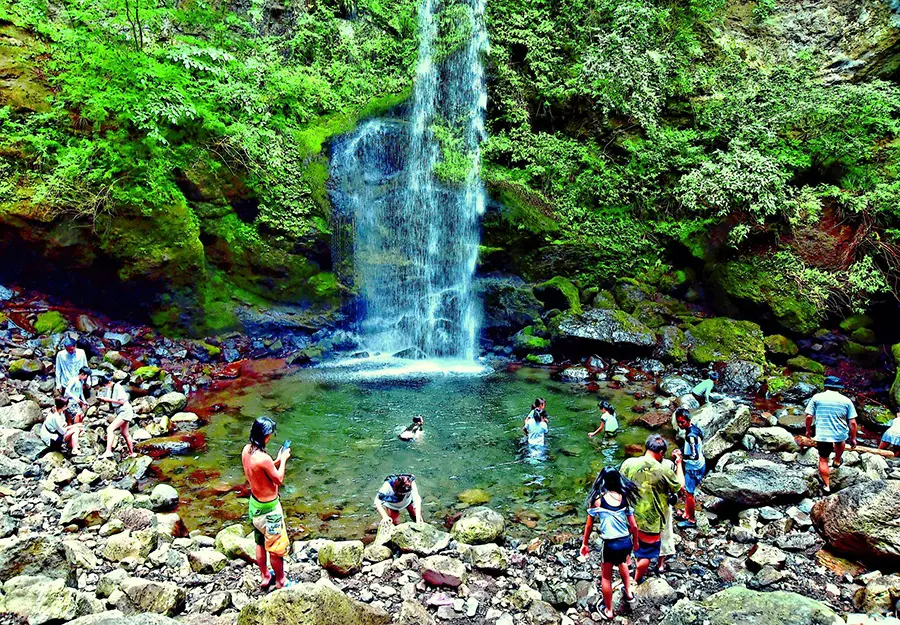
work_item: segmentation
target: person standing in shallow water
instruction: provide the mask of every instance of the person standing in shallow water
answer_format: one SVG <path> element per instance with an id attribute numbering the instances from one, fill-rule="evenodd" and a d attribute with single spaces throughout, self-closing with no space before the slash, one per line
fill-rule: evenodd
<path id="1" fill-rule="evenodd" d="M 609 437 L 614 437 L 619 427 L 615 407 L 607 400 L 602 400 L 597 403 L 600 413 L 600 425 L 595 431 L 588 433 L 588 437 L 592 438 L 603 432 Z"/>
<path id="2" fill-rule="evenodd" d="M 828 376 L 825 381 L 825 390 L 813 396 L 806 406 L 806 424 L 807 436 L 815 439 L 819 455 L 819 476 L 825 494 L 831 494 L 830 483 L 831 470 L 829 466 L 830 455 L 834 453 L 833 469 L 841 465 L 842 456 L 848 439 L 852 448 L 857 445 L 857 414 L 852 401 L 837 391 L 844 388 L 837 376 Z M 815 436 L 813 436 L 813 426 L 815 426 Z"/>
<path id="3" fill-rule="evenodd" d="M 638 546 L 634 554 L 637 561 L 635 576 L 635 583 L 640 583 L 649 568 L 651 561 L 659 557 L 661 545 L 661 534 L 670 497 L 680 492 L 684 485 L 683 465 L 680 450 L 675 453 L 675 473 L 661 465 L 668 447 L 666 442 L 659 434 L 652 434 L 647 439 L 645 445 L 645 454 L 640 457 L 627 459 L 621 466 L 620 471 L 624 477 L 633 482 L 638 487 L 638 498 L 634 506 L 634 514 L 638 529 Z"/>
<path id="4" fill-rule="evenodd" d="M 284 588 L 288 583 L 284 571 L 283 559 L 287 552 L 289 545 L 283 510 L 279 500 L 279 488 L 284 482 L 287 462 L 291 455 L 290 447 L 282 447 L 274 460 L 265 450 L 276 429 L 274 421 L 267 417 L 258 417 L 252 425 L 248 444 L 242 450 L 242 465 L 251 489 L 249 508 L 249 518 L 253 526 L 256 545 L 256 560 L 261 576 L 261 588 L 267 588 L 274 582 L 277 588 Z M 272 569 L 267 566 L 267 555 Z"/>

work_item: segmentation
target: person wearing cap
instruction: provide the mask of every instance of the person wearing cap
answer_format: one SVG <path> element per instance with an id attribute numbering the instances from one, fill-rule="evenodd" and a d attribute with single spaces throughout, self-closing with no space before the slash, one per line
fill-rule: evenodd
<path id="1" fill-rule="evenodd" d="M 705 379 L 695 386 L 691 391 L 691 392 L 701 404 L 710 403 L 710 394 L 714 388 L 716 382 L 719 376 L 715 371 L 710 371 Z"/>
<path id="2" fill-rule="evenodd" d="M 78 376 L 78 372 L 83 368 L 89 367 L 84 350 L 77 348 L 75 339 L 68 335 L 63 342 L 63 349 L 57 353 L 55 363 L 55 378 L 56 388 L 59 395 L 63 395 L 70 381 L 74 378 Z"/>
<path id="3" fill-rule="evenodd" d="M 614 406 L 607 400 L 600 400 L 597 405 L 600 411 L 600 425 L 595 431 L 588 433 L 588 437 L 592 438 L 603 432 L 610 437 L 614 437 L 617 431 L 619 426 Z"/>
<path id="4" fill-rule="evenodd" d="M 107 429 L 107 441 L 106 450 L 102 457 L 112 457 L 114 447 L 116 443 L 116 434 L 120 431 L 125 441 L 130 458 L 136 457 L 133 441 L 130 435 L 129 426 L 135 417 L 128 392 L 124 387 L 127 377 L 120 382 L 114 382 L 112 377 L 108 374 L 101 377 L 99 383 L 101 387 L 98 400 L 109 404 L 113 407 L 114 415 L 112 422 Z"/>
<path id="5" fill-rule="evenodd" d="M 834 453 L 833 469 L 840 466 L 843 453 L 848 439 L 852 448 L 857 445 L 857 414 L 852 401 L 838 391 L 844 388 L 838 377 L 828 376 L 825 381 L 825 390 L 813 396 L 806 405 L 806 434 L 816 441 L 819 455 L 819 476 L 825 494 L 830 494 L 830 475 L 829 460 L 832 453 Z M 813 437 L 813 426 L 815 426 L 815 434 Z"/>

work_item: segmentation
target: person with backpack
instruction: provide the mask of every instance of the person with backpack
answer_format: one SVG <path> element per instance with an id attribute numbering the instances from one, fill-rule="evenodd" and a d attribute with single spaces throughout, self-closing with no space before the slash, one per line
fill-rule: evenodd
<path id="1" fill-rule="evenodd" d="M 699 427 L 691 423 L 691 414 L 686 408 L 680 408 L 675 411 L 675 418 L 678 426 L 684 433 L 684 449 L 682 455 L 684 470 L 685 512 L 681 521 L 677 524 L 679 528 L 692 528 L 696 526 L 695 508 L 696 510 L 695 492 L 706 472 L 706 464 L 703 452 L 703 434 Z"/>
<path id="2" fill-rule="evenodd" d="M 601 590 L 603 609 L 598 611 L 605 620 L 612 620 L 614 616 L 612 604 L 612 583 L 613 567 L 617 568 L 622 579 L 624 596 L 629 603 L 635 599 L 631 587 L 632 583 L 629 569 L 631 553 L 638 548 L 638 530 L 633 513 L 633 507 L 638 497 L 638 488 L 614 468 L 606 467 L 597 476 L 587 500 L 587 517 L 580 554 L 586 558 L 590 551 L 589 542 L 592 531 L 596 527 L 602 542 Z"/>

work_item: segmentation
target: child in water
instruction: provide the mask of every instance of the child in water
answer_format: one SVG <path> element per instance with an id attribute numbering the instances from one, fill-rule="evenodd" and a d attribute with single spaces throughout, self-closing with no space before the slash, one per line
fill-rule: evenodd
<path id="1" fill-rule="evenodd" d="M 412 424 L 402 431 L 398 438 L 405 441 L 420 440 L 424 437 L 424 421 L 422 415 L 415 415 L 412 420 Z"/>
<path id="2" fill-rule="evenodd" d="M 629 568 L 631 552 L 638 547 L 638 530 L 633 514 L 633 506 L 637 498 L 637 486 L 624 477 L 618 470 L 606 466 L 597 477 L 587 500 L 587 517 L 580 554 L 585 558 L 590 552 L 589 541 L 595 522 L 602 540 L 601 592 L 604 605 L 601 613 L 605 620 L 611 620 L 614 616 L 612 604 L 612 581 L 613 567 L 617 567 L 623 582 L 623 590 L 626 601 L 634 601 Z"/>
<path id="3" fill-rule="evenodd" d="M 614 406 L 607 400 L 600 400 L 597 405 L 600 411 L 600 425 L 595 431 L 588 433 L 588 437 L 593 438 L 604 431 L 608 437 L 615 437 L 618 427 L 618 422 Z"/>
<path id="4" fill-rule="evenodd" d="M 543 398 L 537 398 L 534 403 L 531 411 L 525 419 L 523 427 L 523 432 L 527 435 L 528 445 L 535 447 L 543 447 L 545 443 L 545 436 L 549 429 L 548 419 L 547 414 L 545 409 L 546 403 Z"/>

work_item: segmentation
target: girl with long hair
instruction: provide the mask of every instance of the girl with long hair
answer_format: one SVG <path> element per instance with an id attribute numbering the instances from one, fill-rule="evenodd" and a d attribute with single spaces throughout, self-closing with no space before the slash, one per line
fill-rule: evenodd
<path id="1" fill-rule="evenodd" d="M 595 480 L 586 502 L 587 510 L 587 517 L 580 554 L 585 557 L 590 553 L 589 540 L 595 523 L 603 545 L 600 550 L 602 557 L 601 586 L 603 609 L 598 611 L 604 619 L 611 620 L 614 615 L 612 604 L 612 582 L 613 566 L 617 567 L 623 582 L 623 590 L 626 600 L 631 602 L 634 598 L 631 588 L 631 580 L 629 568 L 631 551 L 638 546 L 637 527 L 633 514 L 633 507 L 638 495 L 637 487 L 614 468 L 608 467 L 602 470 Z"/>

